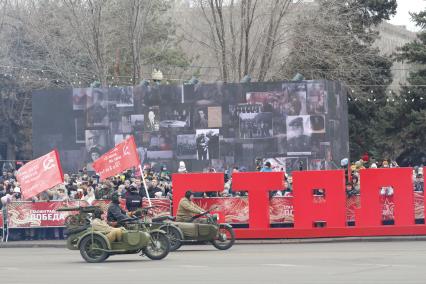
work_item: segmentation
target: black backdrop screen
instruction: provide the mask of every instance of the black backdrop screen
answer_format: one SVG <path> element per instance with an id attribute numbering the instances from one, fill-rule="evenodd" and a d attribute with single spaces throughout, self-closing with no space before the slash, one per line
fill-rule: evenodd
<path id="1" fill-rule="evenodd" d="M 288 82 L 236 84 L 159 85 L 127 87 L 50 90 L 38 91 L 33 96 L 33 142 L 34 158 L 44 154 L 55 148 L 59 149 L 63 170 L 71 172 L 87 166 L 90 171 L 92 161 L 131 134 L 135 137 L 142 163 L 150 163 L 153 167 L 165 165 L 173 172 L 177 170 L 179 161 L 185 161 L 188 171 L 201 171 L 211 166 L 220 171 L 235 166 L 244 167 L 248 170 L 254 170 L 256 158 L 269 160 L 276 168 L 289 172 L 300 168 L 314 170 L 337 168 L 343 157 L 348 157 L 347 89 L 338 82 L 326 81 Z"/>

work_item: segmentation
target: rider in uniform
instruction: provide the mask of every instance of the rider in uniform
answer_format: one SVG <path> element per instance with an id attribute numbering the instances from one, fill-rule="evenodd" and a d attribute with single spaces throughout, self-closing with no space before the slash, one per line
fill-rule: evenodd
<path id="1" fill-rule="evenodd" d="M 101 216 L 102 216 L 103 212 L 101 209 L 97 208 L 94 213 L 94 218 L 92 221 L 92 226 L 94 231 L 99 231 L 105 233 L 107 238 L 111 242 L 117 241 L 121 241 L 123 233 L 124 228 L 117 228 L 111 227 L 108 223 L 103 220 Z"/>
<path id="2" fill-rule="evenodd" d="M 193 202 L 192 203 L 193 194 L 190 190 L 185 193 L 185 197 L 182 198 L 179 203 L 176 217 L 176 221 L 179 222 L 191 222 L 191 220 L 193 216 L 201 214 L 205 212 L 205 210 L 197 205 Z"/>

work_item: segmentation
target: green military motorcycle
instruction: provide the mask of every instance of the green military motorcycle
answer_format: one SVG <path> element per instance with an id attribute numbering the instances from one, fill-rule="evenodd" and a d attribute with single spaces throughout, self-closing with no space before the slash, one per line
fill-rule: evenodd
<path id="1" fill-rule="evenodd" d="M 205 242 L 209 242 L 216 248 L 220 250 L 226 250 L 232 247 L 235 241 L 235 234 L 231 225 L 218 223 L 217 216 L 208 214 L 212 211 L 209 210 L 192 218 L 191 222 L 175 222 L 175 218 L 171 216 L 164 216 L 153 218 L 151 220 L 151 226 L 159 229 L 165 232 L 170 241 L 170 250 L 174 251 L 180 248 L 184 243 Z M 153 207 L 146 207 L 142 210 L 143 214 Z M 205 217 L 204 222 L 197 222 L 198 218 Z"/>
<path id="2" fill-rule="evenodd" d="M 78 214 L 68 216 L 65 221 L 67 240 L 67 248 L 71 250 L 80 250 L 80 253 L 84 260 L 90 263 L 96 263 L 105 261 L 110 255 L 127 254 L 135 254 L 140 253 L 153 260 L 160 260 L 166 257 L 170 250 L 170 242 L 165 232 L 159 229 L 149 227 L 138 218 L 128 218 L 119 222 L 119 225 L 123 226 L 127 229 L 123 233 L 121 241 L 110 242 L 104 233 L 92 229 L 91 222 L 91 217 L 95 210 L 100 207 L 94 206 L 86 207 L 73 207 L 61 208 L 57 211 L 78 211 Z"/>

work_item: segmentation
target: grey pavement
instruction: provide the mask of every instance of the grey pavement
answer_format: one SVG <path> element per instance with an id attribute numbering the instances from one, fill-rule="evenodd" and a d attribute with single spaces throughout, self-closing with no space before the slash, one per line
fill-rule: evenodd
<path id="1" fill-rule="evenodd" d="M 328 238 L 315 238 L 293 239 L 260 239 L 238 240 L 237 239 L 236 244 L 282 244 L 305 243 L 319 243 L 342 242 L 380 242 L 387 241 L 385 242 L 396 241 L 426 241 L 426 236 L 386 236 L 384 237 L 350 237 Z M 0 248 L 65 248 L 65 240 L 34 240 L 32 241 L 20 241 L 0 242 Z"/>
<path id="2" fill-rule="evenodd" d="M 98 264 L 88 264 L 83 261 L 78 251 L 70 251 L 60 248 L 38 248 L 26 249 L 18 248 L 0 249 L 0 267 L 1 283 L 14 284 L 29 283 L 33 284 L 66 283 L 208 283 L 385 283 L 426 283 L 426 246 L 424 241 L 384 242 L 381 242 L 346 242 L 312 243 L 261 244 L 236 245 L 227 251 L 218 251 L 210 245 L 185 246 L 161 261 L 153 261 L 137 255 L 127 255 L 111 256 L 106 262 Z"/>

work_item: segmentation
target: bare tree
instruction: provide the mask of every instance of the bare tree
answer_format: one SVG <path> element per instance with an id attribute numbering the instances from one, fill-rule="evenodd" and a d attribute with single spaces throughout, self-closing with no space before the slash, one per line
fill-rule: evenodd
<path id="1" fill-rule="evenodd" d="M 285 21 L 291 10 L 297 6 L 292 0 L 231 0 L 227 1 L 219 0 L 193 0 L 194 7 L 190 12 L 193 16 L 198 15 L 204 22 L 192 22 L 183 27 L 183 35 L 187 42 L 196 43 L 203 49 L 207 49 L 214 54 L 211 63 L 216 62 L 220 70 L 220 79 L 224 81 L 238 81 L 248 73 L 259 81 L 265 81 L 271 71 L 271 65 L 276 65 L 274 58 L 278 56 L 277 49 L 285 43 L 285 38 L 291 26 L 291 21 Z"/>
<path id="2" fill-rule="evenodd" d="M 88 55 L 93 64 L 94 64 L 97 75 L 102 85 L 106 86 L 107 84 L 108 67 L 105 62 L 106 52 L 106 44 L 104 40 L 104 28 L 105 20 L 103 16 L 105 5 L 106 7 L 108 1 L 94 0 L 89 0 L 85 1 L 81 0 L 62 0 L 65 8 L 67 8 L 65 18 L 75 34 L 77 39 Z"/>

